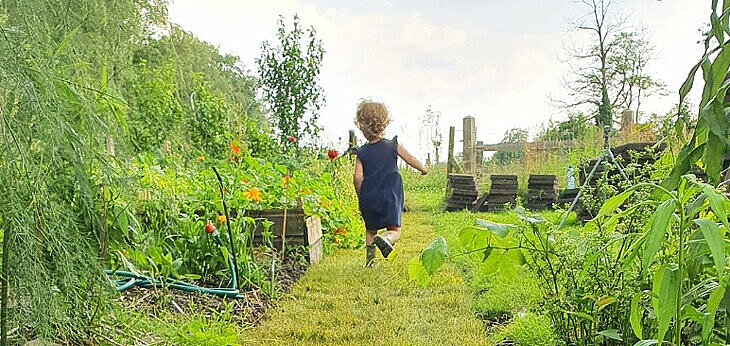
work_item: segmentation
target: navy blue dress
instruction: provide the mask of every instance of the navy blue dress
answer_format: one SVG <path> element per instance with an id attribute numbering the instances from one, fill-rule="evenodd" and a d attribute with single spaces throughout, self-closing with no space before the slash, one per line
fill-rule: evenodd
<path id="1" fill-rule="evenodd" d="M 402 179 L 397 166 L 397 135 L 393 140 L 383 139 L 375 143 L 367 143 L 357 150 L 357 156 L 363 164 L 363 178 L 359 198 L 359 208 L 367 230 L 377 230 L 394 226 L 400 227 L 404 200 Z"/>

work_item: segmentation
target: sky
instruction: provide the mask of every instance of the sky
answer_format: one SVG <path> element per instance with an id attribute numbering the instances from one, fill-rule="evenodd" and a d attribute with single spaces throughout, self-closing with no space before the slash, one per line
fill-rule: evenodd
<path id="1" fill-rule="evenodd" d="M 347 131 L 356 129 L 353 123 L 356 106 L 362 98 L 385 102 L 394 121 L 386 131 L 388 137 L 398 135 L 401 143 L 423 159 L 428 150 L 418 125 L 428 106 L 441 113 L 440 127 L 446 140 L 449 126 L 456 126 L 457 153 L 460 147 L 462 120 L 464 116 L 475 116 L 477 129 L 477 139 L 489 143 L 498 143 L 510 128 L 526 128 L 534 135 L 548 120 L 560 121 L 567 117 L 566 110 L 555 107 L 549 100 L 565 95 L 562 82 L 568 74 L 566 47 L 588 43 L 586 32 L 575 29 L 571 23 L 586 15 L 587 7 L 568 0 L 488 0 L 482 1 L 406 0 L 362 0 L 358 1 L 312 0 L 249 1 L 241 0 L 173 0 L 169 10 L 170 20 L 226 53 L 238 55 L 246 69 L 256 75 L 255 59 L 260 56 L 262 41 L 276 42 L 277 19 L 281 14 L 289 24 L 294 14 L 298 14 L 303 25 L 314 27 L 325 48 L 320 80 L 326 99 L 319 121 L 325 130 L 322 139 L 327 145 L 346 149 Z M 676 93 L 691 67 L 701 56 L 700 31 L 709 17 L 710 0 L 618 0 L 614 7 L 614 14 L 627 17 L 629 28 L 645 27 L 657 53 L 647 68 L 650 74 L 666 84 L 669 94 L 642 101 L 645 113 L 666 114 L 677 101 Z"/>

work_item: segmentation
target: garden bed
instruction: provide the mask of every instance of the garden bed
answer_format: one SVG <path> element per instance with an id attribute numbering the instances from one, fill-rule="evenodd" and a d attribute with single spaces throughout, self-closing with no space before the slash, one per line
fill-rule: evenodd
<path id="1" fill-rule="evenodd" d="M 193 315 L 209 317 L 223 313 L 229 313 L 237 324 L 257 324 L 263 316 L 266 310 L 274 305 L 273 300 L 259 289 L 242 290 L 241 294 L 246 298 L 234 299 L 219 297 L 211 294 L 193 293 L 172 289 L 165 292 L 161 289 L 154 290 L 137 287 L 133 287 L 121 293 L 119 299 L 122 305 L 126 308 L 144 312 L 152 316 L 156 316 L 162 313 L 171 312 L 177 314 Z M 279 293 L 288 291 L 301 276 L 306 272 L 307 266 L 295 259 L 286 259 L 283 264 L 277 271 L 277 284 L 280 289 Z M 214 287 L 216 283 L 201 284 L 200 285 Z"/>

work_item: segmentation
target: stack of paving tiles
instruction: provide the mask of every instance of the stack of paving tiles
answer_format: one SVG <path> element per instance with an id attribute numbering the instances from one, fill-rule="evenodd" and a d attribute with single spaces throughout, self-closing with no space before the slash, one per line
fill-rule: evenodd
<path id="1" fill-rule="evenodd" d="M 564 207 L 566 204 L 569 205 L 571 204 L 577 195 L 579 190 L 580 189 L 576 188 L 574 189 L 566 189 L 562 191 L 558 198 L 556 202 L 560 207 Z"/>
<path id="2" fill-rule="evenodd" d="M 557 179 L 555 175 L 530 175 L 528 179 L 528 190 L 526 207 L 531 210 L 540 210 L 551 209 L 553 205 L 557 200 L 559 188 Z"/>
<path id="3" fill-rule="evenodd" d="M 446 211 L 457 211 L 467 209 L 471 209 L 479 194 L 479 193 L 474 175 L 456 174 L 452 174 L 448 176 L 448 186 L 449 192 L 446 204 Z"/>
<path id="4" fill-rule="evenodd" d="M 517 175 L 490 175 L 491 185 L 489 194 L 487 198 L 487 211 L 498 211 L 504 209 L 504 205 L 507 203 L 514 205 L 518 191 Z"/>

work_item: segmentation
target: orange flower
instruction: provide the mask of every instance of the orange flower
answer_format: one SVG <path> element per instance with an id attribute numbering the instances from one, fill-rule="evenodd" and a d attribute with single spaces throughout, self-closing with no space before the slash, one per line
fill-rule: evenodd
<path id="1" fill-rule="evenodd" d="M 260 202 L 262 201 L 261 192 L 255 187 L 251 187 L 244 191 L 243 194 L 244 198 L 248 199 L 247 200 Z"/>
<path id="2" fill-rule="evenodd" d="M 240 154 L 240 150 L 241 150 L 239 146 L 234 142 L 231 143 L 231 148 L 234 153 L 236 154 Z"/>
<path id="3" fill-rule="evenodd" d="M 246 184 L 248 182 L 246 178 L 241 178 L 240 182 L 243 184 Z"/>
<path id="4" fill-rule="evenodd" d="M 224 223 L 226 220 L 226 215 L 218 215 L 217 218 L 218 223 Z"/>
<path id="5" fill-rule="evenodd" d="M 285 175 L 282 180 L 281 184 L 284 185 L 288 185 L 289 181 L 290 181 L 290 177 L 289 175 Z"/>

